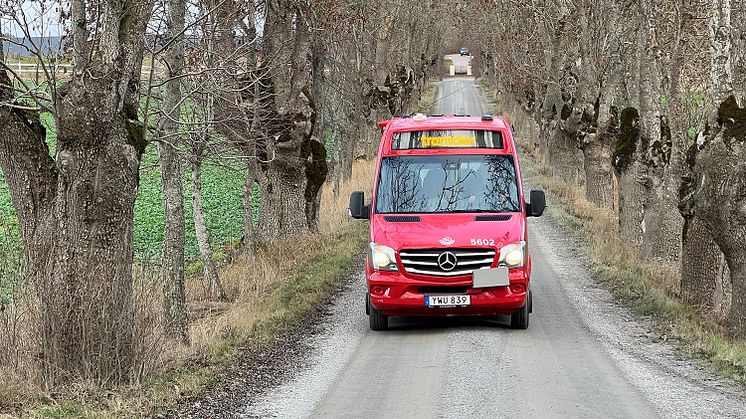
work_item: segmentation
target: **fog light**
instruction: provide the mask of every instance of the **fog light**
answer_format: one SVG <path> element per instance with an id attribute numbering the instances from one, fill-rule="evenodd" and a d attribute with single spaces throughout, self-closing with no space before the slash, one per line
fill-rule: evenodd
<path id="1" fill-rule="evenodd" d="M 378 296 L 385 294 L 386 290 L 387 290 L 385 287 L 381 286 L 373 286 L 371 289 L 371 293 L 374 295 L 380 295 Z"/>
<path id="2" fill-rule="evenodd" d="M 521 284 L 514 284 L 510 286 L 510 288 L 512 292 L 517 294 L 524 293 L 525 291 L 525 287 Z"/>

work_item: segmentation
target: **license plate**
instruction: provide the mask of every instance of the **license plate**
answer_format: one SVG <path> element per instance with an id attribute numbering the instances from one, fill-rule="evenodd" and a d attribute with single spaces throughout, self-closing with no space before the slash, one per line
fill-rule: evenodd
<path id="1" fill-rule="evenodd" d="M 475 270 L 473 274 L 473 288 L 482 288 L 504 286 L 510 285 L 509 276 L 509 272 L 507 267 L 500 267 L 492 269 L 487 269 Z"/>
<path id="2" fill-rule="evenodd" d="M 466 307 L 470 305 L 470 295 L 440 295 L 436 296 L 425 296 L 425 307 L 445 308 L 462 307 Z"/>

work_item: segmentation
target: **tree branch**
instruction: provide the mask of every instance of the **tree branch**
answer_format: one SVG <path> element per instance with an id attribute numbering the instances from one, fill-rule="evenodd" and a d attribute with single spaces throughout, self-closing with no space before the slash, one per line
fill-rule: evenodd
<path id="1" fill-rule="evenodd" d="M 45 130 L 41 122 L 39 113 L 10 106 L 6 103 L 13 103 L 14 93 L 11 82 L 6 71 L 0 69 L 0 166 L 4 173 L 21 226 L 22 232 L 26 241 L 34 234 L 41 214 L 45 211 L 54 199 L 56 186 L 56 167 L 45 141 Z M 4 62 L 4 54 L 0 48 L 0 62 Z"/>

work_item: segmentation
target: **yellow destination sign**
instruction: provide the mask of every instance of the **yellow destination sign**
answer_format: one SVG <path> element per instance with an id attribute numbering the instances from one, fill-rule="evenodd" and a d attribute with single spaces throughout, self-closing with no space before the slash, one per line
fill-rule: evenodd
<path id="1" fill-rule="evenodd" d="M 424 137 L 421 139 L 423 147 L 476 147 L 476 141 L 475 137 L 471 136 L 450 136 L 448 137 Z"/>

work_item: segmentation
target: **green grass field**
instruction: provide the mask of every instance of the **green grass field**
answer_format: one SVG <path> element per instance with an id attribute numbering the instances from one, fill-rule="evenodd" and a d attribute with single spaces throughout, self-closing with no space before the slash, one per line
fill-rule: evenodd
<path id="1" fill-rule="evenodd" d="M 207 226 L 214 245 L 219 246 L 234 243 L 243 236 L 243 220 L 242 197 L 245 172 L 237 167 L 233 170 L 206 164 L 202 170 L 202 181 L 203 203 Z M 164 210 L 160 168 L 157 167 L 157 151 L 152 143 L 144 156 L 139 190 L 135 208 L 134 238 L 136 257 L 141 260 L 156 261 L 162 249 L 163 240 Z M 191 171 L 184 167 L 184 189 L 186 224 L 186 250 L 187 258 L 193 258 L 198 255 L 198 251 L 194 229 L 191 200 L 192 195 L 191 184 Z"/>
<path id="2" fill-rule="evenodd" d="M 202 169 L 203 203 L 207 224 L 213 243 L 217 247 L 233 243 L 240 239 L 243 233 L 242 193 L 245 173 L 238 166 L 233 170 L 206 164 Z M 141 262 L 157 263 L 162 248 L 163 236 L 164 210 L 162 188 L 156 146 L 150 144 L 143 158 L 139 191 L 135 209 L 134 236 L 136 259 Z M 0 169 L 0 253 L 6 255 L 0 257 L 0 266 L 9 252 L 22 252 L 18 222 L 4 177 Z M 194 259 L 198 254 L 193 222 L 191 200 L 191 173 L 185 165 L 184 170 L 184 192 L 187 229 L 186 242 L 187 259 Z M 44 121 L 48 128 L 48 141 L 53 154 L 56 141 L 53 119 L 45 116 Z M 2 280 L 2 271 L 0 271 L 0 283 Z"/>

